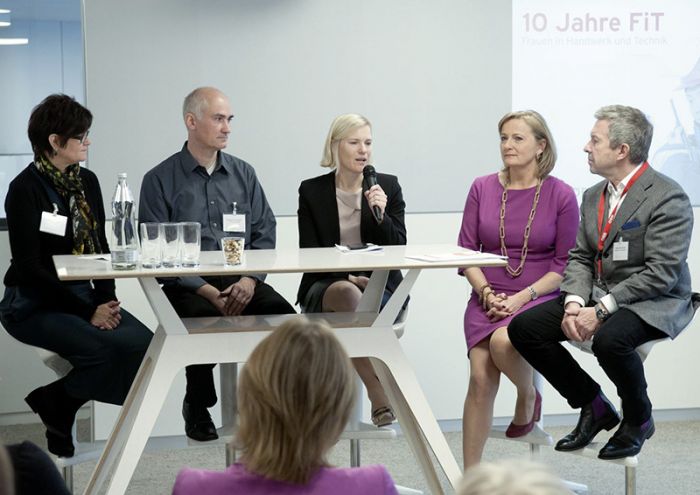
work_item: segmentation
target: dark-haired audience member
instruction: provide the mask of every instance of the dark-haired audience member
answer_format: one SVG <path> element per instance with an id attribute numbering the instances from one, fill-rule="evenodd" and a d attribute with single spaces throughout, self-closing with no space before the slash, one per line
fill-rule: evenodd
<path id="1" fill-rule="evenodd" d="M 238 391 L 240 422 L 237 441 L 242 452 L 241 460 L 224 471 L 211 471 L 185 468 L 179 473 L 173 491 L 173 495 L 243 495 L 270 495 L 274 494 L 297 495 L 348 495 L 352 494 L 375 495 L 392 495 L 398 493 L 386 468 L 378 465 L 355 468 L 334 468 L 329 466 L 326 457 L 329 450 L 336 443 L 348 420 L 354 400 L 354 375 L 348 356 L 326 322 L 288 321 L 274 331 L 256 347 L 242 371 Z"/>
<path id="2" fill-rule="evenodd" d="M 71 431 L 77 410 L 90 399 L 119 405 L 123 403 L 152 336 L 151 331 L 121 307 L 115 293 L 115 280 L 60 282 L 51 256 L 61 254 L 109 253 L 104 227 L 105 215 L 99 183 L 94 173 L 80 166 L 80 162 L 86 161 L 92 113 L 69 96 L 54 93 L 33 109 L 29 120 L 28 133 L 35 160 L 10 183 L 5 204 L 12 260 L 4 279 L 5 293 L 0 305 L 0 320 L 8 333 L 21 342 L 53 351 L 70 362 L 73 368 L 65 377 L 31 392 L 25 400 L 45 425 L 49 451 L 59 456 L 70 457 L 74 454 Z"/>
<path id="3" fill-rule="evenodd" d="M 69 495 L 70 493 L 53 460 L 33 442 L 26 441 L 4 447 L 0 444 L 0 464 L 7 462 L 6 466 L 0 467 L 0 495 Z"/>

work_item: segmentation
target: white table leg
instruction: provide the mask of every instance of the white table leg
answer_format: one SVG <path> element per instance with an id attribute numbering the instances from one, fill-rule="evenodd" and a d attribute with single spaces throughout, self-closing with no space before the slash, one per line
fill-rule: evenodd
<path id="1" fill-rule="evenodd" d="M 427 443 L 452 486 L 455 488 L 461 476 L 461 471 L 420 388 L 417 378 L 391 327 L 371 328 L 363 329 L 337 329 L 336 333 L 351 357 L 369 356 L 372 362 L 378 377 L 388 395 L 414 453 L 419 462 L 433 493 L 442 493 L 435 470 L 423 443 Z"/>
<path id="2" fill-rule="evenodd" d="M 152 402 L 153 377 L 156 372 L 161 376 L 165 367 L 158 359 L 162 354 L 167 336 L 160 327 L 153 338 L 112 431 L 105 446 L 104 450 L 86 487 L 84 494 L 98 493 L 114 466 L 118 468 L 123 461 L 123 449 L 129 439 L 135 437 L 137 431 L 141 431 L 143 426 L 140 422 L 139 412 L 143 409 L 143 404 Z M 170 377 L 170 382 L 161 387 L 163 396 L 156 405 L 161 406 L 169 389 L 169 385 L 178 371 L 176 367 Z M 133 456 L 134 462 L 138 462 L 140 452 Z M 150 428 L 143 440 L 144 445 L 148 437 Z M 159 410 L 155 412 L 154 423 Z M 135 428 L 138 422 L 139 428 Z M 130 474 L 126 482 L 130 479 Z"/>
<path id="3" fill-rule="evenodd" d="M 462 474 L 460 467 L 456 461 L 419 385 L 417 378 L 412 368 L 396 340 L 396 345 L 392 349 L 385 347 L 376 356 L 380 362 L 374 367 L 378 372 L 378 376 L 389 396 L 391 402 L 399 412 L 399 416 L 408 416 L 407 422 L 399 417 L 402 430 L 413 437 L 413 442 L 422 447 L 423 452 L 417 451 L 414 446 L 414 453 L 419 460 L 424 454 L 423 438 L 431 449 L 452 487 L 456 488 Z M 437 481 L 433 469 L 426 471 L 424 466 L 424 472 L 430 484 L 431 478 Z M 438 492 L 432 485 L 430 490 L 434 493 L 441 493 L 441 487 Z M 393 331 L 389 335 L 393 337 Z M 430 462 L 428 457 L 425 461 Z"/>

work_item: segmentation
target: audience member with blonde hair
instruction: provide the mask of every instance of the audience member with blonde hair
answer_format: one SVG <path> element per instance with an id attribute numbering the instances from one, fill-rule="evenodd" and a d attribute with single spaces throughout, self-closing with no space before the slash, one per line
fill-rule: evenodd
<path id="1" fill-rule="evenodd" d="M 397 494 L 394 483 L 383 466 L 365 466 L 358 468 L 334 468 L 329 466 L 326 455 L 339 438 L 348 419 L 353 404 L 355 388 L 351 362 L 327 323 L 293 320 L 282 325 L 261 342 L 251 354 L 241 373 L 238 394 L 240 422 L 237 441 L 242 453 L 241 460 L 224 471 L 211 471 L 185 468 L 178 475 L 173 491 L 174 495 L 197 493 L 198 495 L 239 494 L 259 495 L 276 493 L 317 495 L 331 493 L 338 495 L 355 493 L 370 494 Z"/>
<path id="2" fill-rule="evenodd" d="M 463 478 L 457 490 L 457 495 L 570 495 L 571 493 L 560 480 L 544 465 L 529 461 L 508 460 L 491 463 L 487 462 L 476 465 L 466 470 Z"/>

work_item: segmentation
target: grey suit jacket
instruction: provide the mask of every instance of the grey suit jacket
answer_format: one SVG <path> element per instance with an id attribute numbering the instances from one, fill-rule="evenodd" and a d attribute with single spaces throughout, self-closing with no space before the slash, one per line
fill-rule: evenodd
<path id="1" fill-rule="evenodd" d="M 616 216 L 604 245 L 602 261 L 603 273 L 602 279 L 620 307 L 632 311 L 645 321 L 673 338 L 689 323 L 693 315 L 691 283 L 687 257 L 693 224 L 693 212 L 688 198 L 681 187 L 671 179 L 649 168 L 639 178 L 629 190 Z M 584 192 L 581 208 L 581 216 L 576 245 L 570 253 L 561 291 L 568 294 L 575 294 L 590 302 L 595 273 L 595 260 L 598 238 L 598 203 L 608 181 L 602 181 Z M 628 259 L 624 261 L 613 261 L 613 244 L 620 239 L 628 242 Z M 605 219 L 608 214 L 607 199 Z"/>

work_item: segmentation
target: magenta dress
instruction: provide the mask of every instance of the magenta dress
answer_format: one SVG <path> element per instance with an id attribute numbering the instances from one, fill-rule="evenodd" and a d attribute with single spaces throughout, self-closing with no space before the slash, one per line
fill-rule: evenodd
<path id="1" fill-rule="evenodd" d="M 307 485 L 298 485 L 272 480 L 248 471 L 242 463 L 236 463 L 223 471 L 212 471 L 199 469 L 183 468 L 178 475 L 173 490 L 173 495 L 323 495 L 331 494 L 336 495 L 398 495 L 392 477 L 382 465 L 371 465 L 354 468 L 321 468 L 312 477 Z"/>
<path id="2" fill-rule="evenodd" d="M 481 269 L 495 292 L 511 295 L 534 283 L 548 272 L 563 274 L 567 261 L 569 251 L 575 244 L 579 220 L 579 211 L 575 193 L 569 185 L 549 175 L 543 182 L 528 244 L 528 253 L 522 273 L 516 278 L 511 277 L 503 267 L 485 267 Z M 503 188 L 498 179 L 498 173 L 478 178 L 473 182 L 466 201 L 458 244 L 466 248 L 500 255 L 499 216 Z M 505 242 L 510 265 L 514 270 L 520 263 L 524 232 L 535 194 L 536 186 L 522 190 L 508 190 L 505 217 Z M 464 315 L 464 328 L 468 351 L 498 328 L 508 325 L 514 315 L 494 323 L 489 321 L 478 300 L 478 295 L 473 289 Z M 558 290 L 525 304 L 518 313 L 538 304 L 558 297 Z"/>

